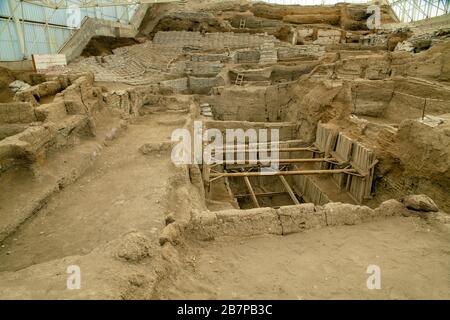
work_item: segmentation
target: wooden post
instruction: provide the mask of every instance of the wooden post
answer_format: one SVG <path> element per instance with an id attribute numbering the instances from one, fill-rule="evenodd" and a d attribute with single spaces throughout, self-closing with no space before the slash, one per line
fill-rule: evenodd
<path id="1" fill-rule="evenodd" d="M 244 180 L 251 195 L 252 200 L 255 206 L 258 208 L 260 207 L 259 203 L 254 192 L 248 177 L 246 176 L 245 175 Z"/>
<path id="2" fill-rule="evenodd" d="M 300 203 L 294 193 L 292 189 L 284 177 L 285 176 L 279 176 L 279 177 L 290 196 L 294 203 L 294 204 L 299 205 Z"/>

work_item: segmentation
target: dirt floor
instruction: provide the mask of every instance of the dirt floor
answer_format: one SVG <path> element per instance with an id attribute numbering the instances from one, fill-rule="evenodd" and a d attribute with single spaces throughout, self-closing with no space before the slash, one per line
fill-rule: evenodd
<path id="1" fill-rule="evenodd" d="M 329 228 L 281 237 L 277 236 L 263 236 L 247 238 L 222 239 L 209 242 L 192 243 L 186 256 L 185 269 L 177 274 L 175 282 L 162 284 L 158 289 L 158 298 L 171 299 L 450 299 L 449 287 L 450 253 L 448 245 L 450 238 L 449 232 L 430 225 L 419 218 L 393 218 L 361 225 Z M 368 290 L 366 283 L 369 276 L 366 272 L 369 265 L 378 265 L 381 269 L 381 290 Z"/>
<path id="2" fill-rule="evenodd" d="M 178 126 L 174 125 L 157 125 L 161 121 L 180 120 L 180 114 L 159 114 L 140 118 L 128 127 L 127 131 L 102 152 L 101 156 L 92 168 L 77 181 L 52 198 L 36 217 L 26 222 L 1 245 L 0 252 L 0 271 L 18 270 L 36 264 L 72 255 L 87 254 L 97 247 L 110 241 L 127 232 L 140 230 L 149 235 L 159 233 L 164 225 L 165 213 L 162 206 L 170 176 L 176 172 L 168 155 L 142 155 L 138 148 L 150 141 L 169 140 L 171 132 Z"/>

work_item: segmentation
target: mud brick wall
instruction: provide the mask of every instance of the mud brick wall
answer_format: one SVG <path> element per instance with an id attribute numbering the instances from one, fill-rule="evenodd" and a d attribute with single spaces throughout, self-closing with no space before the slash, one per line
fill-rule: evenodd
<path id="1" fill-rule="evenodd" d="M 177 79 L 164 81 L 161 82 L 161 86 L 164 88 L 172 89 L 175 93 L 186 93 L 188 90 L 188 78 L 186 77 L 184 78 Z"/>
<path id="2" fill-rule="evenodd" d="M 192 93 L 201 94 L 207 94 L 214 87 L 219 86 L 224 84 L 224 80 L 220 77 L 208 78 L 193 77 L 189 77 L 189 89 L 190 89 Z"/>
<path id="3" fill-rule="evenodd" d="M 204 35 L 199 32 L 173 31 L 166 31 L 168 32 L 159 31 L 155 36 L 152 43 L 170 45 L 176 47 L 182 47 L 187 46 L 216 49 L 225 48 L 243 48 L 258 47 L 266 41 L 275 42 L 279 42 L 274 36 L 264 35 L 253 35 L 244 33 L 240 34 L 230 33 L 209 33 Z"/>
<path id="4" fill-rule="evenodd" d="M 259 50 L 241 50 L 234 53 L 233 59 L 235 63 L 258 63 L 260 60 L 261 54 Z"/>
<path id="5" fill-rule="evenodd" d="M 287 47 L 282 47 L 278 49 L 278 60 L 281 61 L 289 60 L 307 57 L 311 56 L 315 57 L 319 57 L 324 54 L 324 50 L 322 46 L 316 45 L 301 45 L 303 46 Z"/>
<path id="6" fill-rule="evenodd" d="M 30 103 L 26 102 L 14 102 L 10 103 L 4 103 L 0 104 L 0 123 L 12 124 L 13 123 L 28 123 L 35 122 L 36 118 L 33 107 Z"/>

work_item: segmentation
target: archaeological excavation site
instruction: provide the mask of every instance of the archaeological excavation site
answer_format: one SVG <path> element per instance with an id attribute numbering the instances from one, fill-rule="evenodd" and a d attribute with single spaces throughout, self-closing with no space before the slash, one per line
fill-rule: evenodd
<path id="1" fill-rule="evenodd" d="M 450 300 L 450 4 L 446 0 L 322 1 L 183 0 L 143 1 L 118 0 L 78 1 L 76 9 L 47 0 L 0 1 L 0 299 L 81 300 L 408 300 Z"/>

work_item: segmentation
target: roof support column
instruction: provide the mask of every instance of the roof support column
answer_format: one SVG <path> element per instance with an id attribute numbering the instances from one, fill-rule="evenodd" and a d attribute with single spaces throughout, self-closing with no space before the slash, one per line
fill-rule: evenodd
<path id="1" fill-rule="evenodd" d="M 15 4 L 12 0 L 8 0 L 8 3 L 11 14 L 12 19 L 14 22 L 19 44 L 20 46 L 21 53 L 24 60 L 26 59 L 26 49 L 24 33 L 23 20 L 23 16 L 22 19 L 22 25 L 20 20 L 21 20 L 17 14 L 17 8 L 19 7 L 19 3 Z"/>

